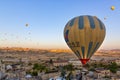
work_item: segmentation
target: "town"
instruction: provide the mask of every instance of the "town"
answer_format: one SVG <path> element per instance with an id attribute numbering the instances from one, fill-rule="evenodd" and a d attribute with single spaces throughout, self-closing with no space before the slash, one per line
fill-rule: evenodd
<path id="1" fill-rule="evenodd" d="M 83 66 L 82 64 L 74 54 L 69 50 L 46 50 L 38 49 L 20 48 L 1 48 L 0 51 L 0 80 L 59 80 L 63 78 L 63 80 L 80 80 L 78 79 L 80 76 L 82 71 L 83 72 L 84 70 L 84 80 L 120 80 L 120 58 L 119 60 L 120 54 L 119 56 L 120 50 L 103 50 L 97 51 L 95 55 L 93 57 L 87 64 Z M 111 57 L 114 55 L 114 58 Z M 112 55 L 109 55 L 110 54 Z"/>

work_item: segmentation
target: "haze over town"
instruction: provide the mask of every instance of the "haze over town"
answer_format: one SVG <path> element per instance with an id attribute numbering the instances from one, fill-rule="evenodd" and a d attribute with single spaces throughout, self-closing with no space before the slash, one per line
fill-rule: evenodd
<path id="1" fill-rule="evenodd" d="M 85 15 L 91 15 L 96 16 L 105 24 L 106 28 L 106 36 L 104 41 L 100 49 L 119 49 L 120 47 L 120 42 L 119 44 L 120 38 L 118 35 L 119 33 L 120 35 L 119 18 L 120 10 L 119 1 L 106 1 L 102 0 L 98 1 L 90 1 L 86 0 L 82 1 L 77 0 L 73 2 L 74 1 L 46 1 L 48 0 L 38 1 L 21 0 L 17 1 L 13 0 L 8 1 L 4 0 L 5 1 L 0 1 L 0 11 L 1 9 L 0 20 L 1 24 L 0 25 L 0 47 L 19 47 L 30 48 L 49 49 L 69 49 L 64 40 L 63 35 L 63 31 L 66 24 L 69 20 L 76 16 Z M 111 6 L 115 6 L 115 10 L 113 11 L 109 8 L 111 8 Z M 25 25 L 28 24 L 28 26 Z"/>
<path id="2" fill-rule="evenodd" d="M 120 30 L 120 22 L 119 24 L 120 18 L 120 0 L 99 0 L 94 1 L 90 0 L 53 0 L 7 0 L 0 0 L 0 12 L 1 10 L 0 17 L 0 80 L 120 80 L 120 36 L 119 38 Z M 95 42 L 98 38 L 95 38 L 95 41 L 91 42 L 90 41 L 86 51 L 81 47 L 79 51 L 77 50 L 77 55 L 75 51 L 75 53 L 69 48 L 64 39 L 64 28 L 69 20 L 73 24 L 74 20 L 70 20 L 76 16 L 80 16 L 82 15 L 89 15 L 93 16 L 91 20 L 88 16 L 90 25 L 91 27 L 91 23 L 93 27 L 96 25 L 92 19 L 96 19 L 95 16 L 99 19 L 105 24 L 104 31 L 106 31 L 106 36 L 102 44 L 98 50 L 94 53 L 95 49 L 91 51 L 93 43 L 94 42 L 94 48 L 97 43 L 101 43 L 102 40 Z M 87 60 L 90 60 L 84 65 L 80 62 L 81 58 L 80 55 L 87 55 L 83 53 L 87 51 L 90 54 L 86 56 L 93 56 Z M 68 39 L 68 34 L 65 38 Z M 98 20 L 99 24 L 101 22 Z M 95 53 L 93 55 L 89 55 Z M 102 26 L 103 29 L 103 23 Z"/>

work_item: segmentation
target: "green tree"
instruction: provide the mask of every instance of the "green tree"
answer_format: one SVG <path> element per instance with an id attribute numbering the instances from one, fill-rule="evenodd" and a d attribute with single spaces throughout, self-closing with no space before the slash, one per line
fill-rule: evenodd
<path id="1" fill-rule="evenodd" d="M 94 67 L 90 67 L 89 70 L 91 71 L 95 71 L 95 68 Z"/>
<path id="2" fill-rule="evenodd" d="M 73 73 L 71 72 L 67 75 L 66 80 L 72 80 L 73 78 Z"/>
<path id="3" fill-rule="evenodd" d="M 89 68 L 90 67 L 90 63 L 89 65 L 88 63 L 84 65 L 85 68 Z"/>
<path id="4" fill-rule="evenodd" d="M 28 63 L 28 66 L 31 66 L 32 64 L 33 63 Z"/>
<path id="5" fill-rule="evenodd" d="M 41 72 L 46 70 L 46 66 L 45 66 L 41 64 L 35 63 L 33 67 L 33 70 L 36 70 Z"/>
<path id="6" fill-rule="evenodd" d="M 69 65 L 64 66 L 64 70 L 65 69 L 69 71 L 73 71 L 74 70 L 74 66 L 71 64 L 67 64 Z"/>
<path id="7" fill-rule="evenodd" d="M 32 76 L 38 76 L 38 72 L 37 71 L 33 71 L 32 73 L 31 71 Z"/>
<path id="8" fill-rule="evenodd" d="M 61 77 L 65 77 L 66 72 L 63 68 L 61 71 Z"/>
<path id="9" fill-rule="evenodd" d="M 114 62 L 110 64 L 109 67 L 109 68 L 112 73 L 116 73 L 117 69 L 118 69 L 118 65 Z"/>

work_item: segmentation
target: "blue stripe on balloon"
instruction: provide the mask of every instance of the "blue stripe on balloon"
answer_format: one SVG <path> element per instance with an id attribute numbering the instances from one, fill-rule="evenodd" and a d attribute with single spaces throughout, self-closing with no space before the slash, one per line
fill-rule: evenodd
<path id="1" fill-rule="evenodd" d="M 76 56 L 79 58 L 80 56 L 78 51 L 75 51 Z"/>
<path id="2" fill-rule="evenodd" d="M 79 29 L 83 29 L 84 27 L 84 17 L 82 16 L 79 17 L 78 25 Z"/>
<path id="3" fill-rule="evenodd" d="M 65 34 L 65 41 L 68 42 L 69 41 L 68 36 L 69 30 L 67 30 Z"/>
<path id="4" fill-rule="evenodd" d="M 103 29 L 106 31 L 105 25 L 103 23 Z"/>
<path id="5" fill-rule="evenodd" d="M 93 54 L 98 48 L 100 43 L 98 41 L 93 51 Z"/>
<path id="6" fill-rule="evenodd" d="M 78 56 L 76 51 L 75 54 L 77 56 Z"/>
<path id="7" fill-rule="evenodd" d="M 76 51 L 79 57 L 80 57 L 80 54 L 78 50 Z"/>
<path id="8" fill-rule="evenodd" d="M 98 18 L 96 19 L 98 20 L 100 27 L 100 29 L 103 29 L 102 23 L 103 24 Z"/>
<path id="9" fill-rule="evenodd" d="M 69 22 L 64 26 L 67 27 Z"/>
<path id="10" fill-rule="evenodd" d="M 93 30 L 95 27 L 95 25 L 94 20 L 92 16 L 88 16 L 89 22 L 90 22 L 90 26 Z"/>
<path id="11" fill-rule="evenodd" d="M 85 47 L 82 46 L 81 48 L 83 57 L 84 58 Z"/>
<path id="12" fill-rule="evenodd" d="M 91 49 L 93 45 L 93 42 L 90 42 L 88 47 L 88 51 L 87 58 L 89 56 Z"/>
<path id="13" fill-rule="evenodd" d="M 70 22 L 69 26 L 72 27 L 74 23 L 75 19 L 74 17 Z"/>

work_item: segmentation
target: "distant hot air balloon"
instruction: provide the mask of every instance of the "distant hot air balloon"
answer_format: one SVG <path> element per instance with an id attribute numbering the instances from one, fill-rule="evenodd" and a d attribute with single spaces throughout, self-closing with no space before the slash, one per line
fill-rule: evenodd
<path id="1" fill-rule="evenodd" d="M 105 20 L 108 18 L 104 17 L 104 21 Z"/>
<path id="2" fill-rule="evenodd" d="M 113 6 L 111 6 L 111 10 L 114 10 L 116 8 Z"/>
<path id="3" fill-rule="evenodd" d="M 105 34 L 106 32 L 104 24 L 95 16 L 83 15 L 85 16 L 79 16 L 72 19 L 66 24 L 64 31 L 64 37 L 67 44 L 75 54 L 80 60 L 83 63 L 81 64 L 86 64 L 88 62 L 91 57 L 100 46 L 102 43 L 105 37 Z"/>
<path id="4" fill-rule="evenodd" d="M 27 33 L 30 35 L 31 33 L 32 32 Z"/>
<path id="5" fill-rule="evenodd" d="M 30 26 L 28 25 L 30 24 L 25 24 L 26 27 Z"/>
<path id="6" fill-rule="evenodd" d="M 7 33 L 4 33 L 4 35 L 7 35 Z"/>

